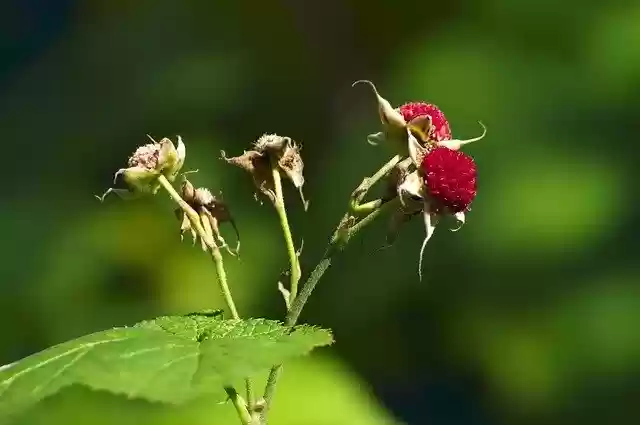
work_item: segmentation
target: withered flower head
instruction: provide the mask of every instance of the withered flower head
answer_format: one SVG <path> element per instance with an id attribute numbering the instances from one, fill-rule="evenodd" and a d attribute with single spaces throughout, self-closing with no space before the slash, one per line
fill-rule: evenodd
<path id="1" fill-rule="evenodd" d="M 157 178 L 162 175 L 170 181 L 174 181 L 184 163 L 186 152 L 185 146 L 180 136 L 177 136 L 178 142 L 177 149 L 169 138 L 163 138 L 159 143 L 149 137 L 153 142 L 139 147 L 138 147 L 128 160 L 127 164 L 128 168 L 122 168 L 115 173 L 114 180 L 115 185 L 120 175 L 129 188 L 129 193 L 150 193 L 154 194 L 160 189 L 160 183 Z M 112 192 L 123 195 L 127 190 L 109 188 L 100 199 L 103 200 L 106 195 Z"/>
<path id="2" fill-rule="evenodd" d="M 186 178 L 182 185 L 182 197 L 199 215 L 203 226 L 210 235 L 216 245 L 220 248 L 225 248 L 231 255 L 236 255 L 239 250 L 240 244 L 239 233 L 236 224 L 231 215 L 228 207 L 220 197 L 213 195 L 209 189 L 201 187 L 196 189 Z M 180 233 L 182 238 L 185 232 L 189 231 L 195 244 L 199 236 L 193 227 L 188 215 L 181 209 L 176 209 L 176 215 L 181 221 Z M 235 249 L 231 250 L 227 243 L 220 233 L 219 225 L 224 222 L 228 222 L 233 226 L 237 239 L 237 244 Z M 202 248 L 206 251 L 209 247 L 201 237 Z"/>
<path id="3" fill-rule="evenodd" d="M 263 134 L 253 145 L 253 150 L 245 151 L 242 155 L 235 157 L 227 157 L 224 151 L 221 152 L 222 159 L 247 171 L 251 174 L 254 182 L 259 191 L 268 197 L 272 202 L 276 202 L 272 171 L 272 166 L 286 176 L 298 190 L 305 209 L 309 206 L 304 197 L 302 188 L 305 182 L 303 172 L 304 164 L 300 153 L 301 147 L 290 138 L 272 134 Z"/>

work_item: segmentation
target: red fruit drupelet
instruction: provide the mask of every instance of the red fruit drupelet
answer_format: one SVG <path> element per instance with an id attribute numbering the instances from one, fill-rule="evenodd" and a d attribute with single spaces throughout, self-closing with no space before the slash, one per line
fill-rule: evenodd
<path id="1" fill-rule="evenodd" d="M 459 151 L 455 151 L 445 147 L 437 147 L 429 152 L 424 158 L 420 167 L 423 174 L 425 183 L 432 198 L 438 203 L 433 207 L 437 210 L 445 206 L 451 214 L 468 210 L 477 193 L 477 185 L 476 181 L 477 173 L 476 164 L 471 157 Z"/>
<path id="2" fill-rule="evenodd" d="M 449 124 L 443 112 L 435 105 L 422 102 L 410 102 L 399 107 L 399 111 L 403 116 L 404 120 L 408 123 L 415 118 L 426 115 L 430 115 L 434 128 L 434 136 L 437 141 L 452 139 L 452 136 Z"/>

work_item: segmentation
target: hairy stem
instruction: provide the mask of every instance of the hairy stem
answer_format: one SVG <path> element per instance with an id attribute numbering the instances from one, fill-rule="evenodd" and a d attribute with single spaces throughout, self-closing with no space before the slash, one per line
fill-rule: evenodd
<path id="1" fill-rule="evenodd" d="M 384 177 L 401 161 L 402 157 L 399 155 L 395 155 L 374 174 L 370 177 L 365 178 L 352 194 L 352 200 L 351 205 L 356 206 L 362 201 L 368 192 L 378 181 Z"/>
<path id="2" fill-rule="evenodd" d="M 381 200 L 372 201 L 364 205 L 373 209 L 365 217 L 348 229 L 346 239 L 340 237 L 340 226 L 336 229 L 322 258 L 303 285 L 300 294 L 292 300 L 290 308 L 285 319 L 285 325 L 292 327 L 296 324 L 303 309 L 317 284 L 334 260 L 337 254 L 344 250 L 348 241 L 385 211 L 397 206 L 398 201 L 397 198 L 385 203 Z M 401 160 L 400 156 L 396 155 L 384 165 L 372 176 L 364 179 L 357 189 L 353 192 L 350 204 L 350 209 L 362 213 L 362 209 L 358 210 L 360 203 L 372 186 L 389 173 Z M 265 405 L 262 415 L 262 423 L 267 424 L 267 416 L 275 391 L 277 383 L 282 370 L 282 365 L 276 365 L 270 370 L 264 394 Z M 347 213 L 343 221 L 350 218 L 351 214 Z"/>
<path id="3" fill-rule="evenodd" d="M 247 378 L 245 381 L 246 394 L 248 409 L 251 413 L 253 413 L 255 409 L 255 398 L 253 389 L 253 385 L 251 380 Z"/>
<path id="4" fill-rule="evenodd" d="M 230 400 L 234 406 L 239 417 L 243 425 L 254 425 L 253 419 L 249 411 L 245 402 L 242 398 L 233 387 L 228 386 L 224 388 Z"/>
<path id="5" fill-rule="evenodd" d="M 275 195 L 275 200 L 274 204 L 279 218 L 285 241 L 286 248 L 289 259 L 290 267 L 289 305 L 295 300 L 298 290 L 298 285 L 301 275 L 301 270 L 297 253 L 295 248 L 291 230 L 289 224 L 285 205 L 280 172 L 276 166 L 272 166 L 272 174 L 274 183 Z"/>
<path id="6" fill-rule="evenodd" d="M 335 234 L 326 250 L 322 259 L 314 269 L 305 283 L 299 296 L 293 303 L 285 321 L 287 326 L 294 326 L 316 285 L 327 270 L 336 254 L 342 251 L 346 247 L 340 244 L 339 239 Z M 358 222 L 349 230 L 349 239 L 354 236 L 384 212 L 392 209 L 397 206 L 399 202 L 397 198 L 385 203 Z"/>

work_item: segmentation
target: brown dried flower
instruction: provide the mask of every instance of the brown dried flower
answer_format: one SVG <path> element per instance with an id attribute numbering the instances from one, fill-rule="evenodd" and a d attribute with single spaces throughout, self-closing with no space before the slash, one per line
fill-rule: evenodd
<path id="1" fill-rule="evenodd" d="M 278 172 L 282 172 L 293 184 L 298 190 L 305 209 L 309 207 L 302 190 L 305 180 L 303 174 L 304 164 L 300 153 L 301 147 L 290 138 L 272 134 L 264 134 L 254 144 L 252 150 L 246 151 L 241 155 L 236 157 L 227 157 L 225 152 L 221 151 L 222 159 L 249 172 L 252 176 L 255 186 L 274 203 L 276 202 L 275 191 L 272 175 L 272 167 L 276 167 Z"/>

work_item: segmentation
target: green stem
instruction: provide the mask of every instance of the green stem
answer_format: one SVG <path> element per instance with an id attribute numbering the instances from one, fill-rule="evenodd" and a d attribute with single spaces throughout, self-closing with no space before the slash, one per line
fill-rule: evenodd
<path id="1" fill-rule="evenodd" d="M 242 398 L 233 387 L 228 386 L 224 388 L 229 398 L 234 406 L 241 421 L 243 425 L 251 425 L 254 423 L 251 415 L 248 410 L 245 402 Z"/>
<path id="2" fill-rule="evenodd" d="M 214 262 L 217 275 L 217 280 L 221 291 L 225 300 L 225 302 L 231 314 L 233 319 L 238 319 L 240 318 L 227 281 L 226 271 L 224 267 L 223 258 L 218 246 L 214 244 L 210 248 L 211 255 Z M 200 220 L 204 229 L 208 234 L 212 234 L 211 226 L 207 216 L 206 216 L 204 212 L 200 214 Z"/>
<path id="3" fill-rule="evenodd" d="M 386 163 L 373 175 L 370 177 L 365 178 L 352 194 L 352 200 L 351 205 L 357 208 L 358 204 L 362 201 L 372 186 L 376 184 L 378 181 L 384 177 L 401 161 L 402 157 L 399 155 L 395 155 Z"/>
<path id="4" fill-rule="evenodd" d="M 367 207 L 376 206 L 373 210 L 349 229 L 346 241 L 339 237 L 340 231 L 336 229 L 322 258 L 303 285 L 300 294 L 292 300 L 291 306 L 285 319 L 285 324 L 291 328 L 295 325 L 305 305 L 316 286 L 335 258 L 336 254 L 342 252 L 349 240 L 384 212 L 397 206 L 399 200 L 396 198 L 383 204 L 382 200 L 375 200 L 363 205 Z M 350 208 L 356 207 L 357 209 L 371 187 L 388 174 L 401 160 L 400 156 L 396 155 L 382 167 L 371 177 L 365 178 L 353 194 L 350 204 Z M 264 393 L 265 406 L 262 415 L 262 423 L 267 424 L 267 416 L 275 391 L 278 379 L 282 371 L 282 365 L 276 365 L 270 371 Z M 345 218 L 349 217 L 348 212 Z"/>
<path id="5" fill-rule="evenodd" d="M 274 204 L 279 218 L 285 241 L 286 248 L 289 259 L 290 267 L 290 273 L 289 304 L 293 303 L 297 295 L 298 289 L 298 285 L 301 275 L 301 269 L 299 263 L 299 259 L 295 248 L 291 230 L 288 220 L 284 198 L 280 173 L 276 165 L 272 165 L 272 174 L 274 183 L 275 195 L 275 200 Z"/>
<path id="6" fill-rule="evenodd" d="M 222 255 L 218 246 L 214 244 L 210 249 L 211 255 L 214 262 L 218 279 L 217 280 L 221 291 L 225 300 L 226 305 L 230 312 L 233 319 L 239 320 L 240 318 L 228 284 Z M 254 400 L 252 388 L 252 381 L 246 377 L 245 382 L 247 397 L 248 408 L 251 413 L 254 407 Z M 212 234 L 211 224 L 203 211 L 200 215 L 200 220 L 206 233 Z"/>
<path id="7" fill-rule="evenodd" d="M 285 322 L 286 326 L 294 326 L 316 285 L 327 270 L 331 264 L 335 255 L 343 250 L 347 246 L 342 244 L 338 237 L 334 236 L 326 250 L 322 259 L 314 269 L 308 279 L 304 284 L 301 292 L 292 305 L 290 310 L 286 317 Z M 358 222 L 349 230 L 349 240 L 383 213 L 396 207 L 400 203 L 396 198 L 385 203 Z"/>
<path id="8" fill-rule="evenodd" d="M 379 199 L 365 203 L 360 203 L 354 198 L 350 204 L 350 208 L 351 212 L 355 214 L 362 215 L 368 214 L 374 211 L 381 206 L 383 201 Z"/>
<path id="9" fill-rule="evenodd" d="M 246 394 L 248 409 L 250 412 L 254 412 L 255 408 L 255 400 L 252 381 L 249 378 L 245 379 Z"/>
<path id="10" fill-rule="evenodd" d="M 214 245 L 211 249 L 211 255 L 216 267 L 216 271 L 218 278 L 218 282 L 226 304 L 231 314 L 233 319 L 239 320 L 240 318 L 227 281 L 226 274 L 223 263 L 223 259 L 220 251 L 218 247 Z M 245 384 L 247 396 L 248 407 L 250 411 L 253 411 L 254 405 L 254 400 L 252 386 L 252 382 L 250 378 L 245 378 Z"/>
<path id="11" fill-rule="evenodd" d="M 180 195 L 166 178 L 165 176 L 161 175 L 158 180 L 162 187 L 168 192 L 171 197 L 188 217 L 192 226 L 196 231 L 198 235 L 205 243 L 209 249 L 215 266 L 218 283 L 228 309 L 233 319 L 240 319 L 239 315 L 228 284 L 222 255 L 213 238 L 213 232 L 208 217 L 204 213 L 200 214 L 189 205 Z M 242 422 L 247 425 L 253 425 L 254 423 L 245 403 L 233 387 L 225 387 L 225 390 L 234 404 Z M 247 393 L 249 400 L 249 406 L 253 407 L 253 400 L 251 394 L 251 381 L 247 377 L 246 381 Z"/>
<path id="12" fill-rule="evenodd" d="M 211 251 L 212 258 L 215 264 L 216 271 L 218 278 L 218 282 L 226 304 L 230 312 L 233 319 L 240 319 L 235 303 L 232 297 L 227 281 L 226 273 L 224 268 L 222 255 L 218 247 L 213 247 Z"/>

